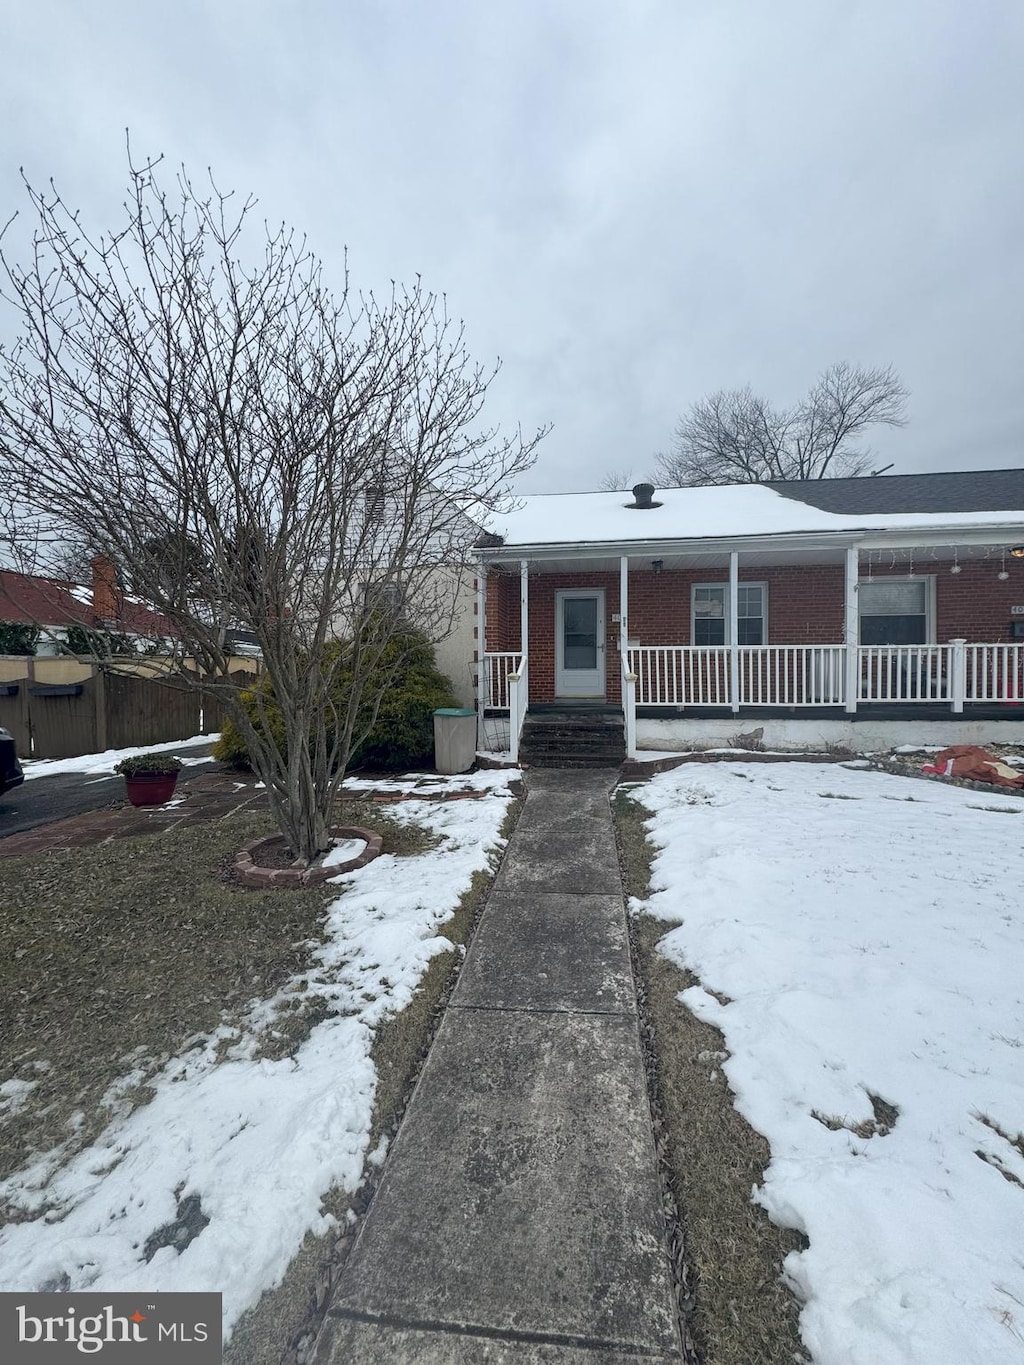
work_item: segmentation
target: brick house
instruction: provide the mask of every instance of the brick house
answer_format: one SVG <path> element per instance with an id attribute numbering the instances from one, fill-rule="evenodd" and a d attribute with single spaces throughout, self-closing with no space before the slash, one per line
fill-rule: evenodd
<path id="1" fill-rule="evenodd" d="M 604 726 L 627 751 L 680 749 L 695 743 L 726 743 L 732 734 L 763 725 L 767 744 L 809 747 L 831 741 L 868 749 L 903 742 L 1024 740 L 1024 470 L 995 470 L 746 485 L 532 496 L 492 522 L 480 543 L 476 614 L 480 746 L 529 757 L 530 738 L 547 721 L 572 746 L 567 724 Z"/>
<path id="2" fill-rule="evenodd" d="M 177 637 L 177 629 L 167 618 L 122 590 L 113 561 L 99 554 L 91 561 L 91 583 L 86 586 L 59 579 L 0 569 L 0 623 L 34 628 L 39 634 L 35 652 L 44 655 L 64 652 L 69 631 L 119 635 L 143 645 Z"/>

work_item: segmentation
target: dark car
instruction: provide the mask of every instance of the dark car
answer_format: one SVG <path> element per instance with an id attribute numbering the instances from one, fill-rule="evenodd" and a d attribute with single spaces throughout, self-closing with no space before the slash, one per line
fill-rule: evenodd
<path id="1" fill-rule="evenodd" d="M 13 738 L 7 730 L 0 726 L 0 796 L 10 789 L 19 785 L 24 782 L 24 774 L 18 759 L 15 743 Z"/>

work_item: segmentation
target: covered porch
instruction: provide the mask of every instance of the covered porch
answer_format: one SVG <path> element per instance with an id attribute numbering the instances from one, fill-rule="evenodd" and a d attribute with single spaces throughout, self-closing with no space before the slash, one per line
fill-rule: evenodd
<path id="1" fill-rule="evenodd" d="M 529 708 L 599 706 L 621 714 L 628 756 L 643 748 L 676 747 L 656 738 L 672 728 L 654 722 L 740 718 L 789 717 L 823 722 L 873 718 L 1024 720 L 1024 550 L 966 533 L 948 545 L 909 535 L 900 546 L 867 540 L 841 546 L 809 540 L 683 549 L 660 544 L 632 545 L 616 556 L 582 549 L 571 558 L 539 549 L 524 557 L 492 554 L 478 581 L 478 679 L 480 746 L 493 745 L 494 722 L 507 719 L 507 750 L 515 758 Z"/>

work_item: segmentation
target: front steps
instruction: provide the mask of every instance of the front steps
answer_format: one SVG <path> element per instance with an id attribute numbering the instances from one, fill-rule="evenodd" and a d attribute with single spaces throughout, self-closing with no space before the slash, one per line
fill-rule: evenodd
<path id="1" fill-rule="evenodd" d="M 625 760 L 624 720 L 621 710 L 595 707 L 556 708 L 531 709 L 525 719 L 519 747 L 519 758 L 523 764 L 538 768 L 619 767 Z"/>

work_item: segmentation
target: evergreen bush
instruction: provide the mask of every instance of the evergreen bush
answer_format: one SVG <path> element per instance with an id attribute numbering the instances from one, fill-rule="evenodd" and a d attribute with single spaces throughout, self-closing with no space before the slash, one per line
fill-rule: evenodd
<path id="1" fill-rule="evenodd" d="M 450 680 L 438 670 L 432 645 L 422 633 L 410 630 L 390 640 L 377 670 L 367 680 L 363 692 L 362 716 L 367 718 L 380 693 L 378 716 L 368 736 L 350 755 L 349 768 L 361 766 L 392 770 L 433 764 L 433 712 L 437 709 L 458 706 Z M 264 677 L 255 687 L 242 691 L 241 700 L 255 726 L 260 724 L 260 694 L 272 737 L 283 752 L 285 744 L 284 726 L 268 680 Z M 217 760 L 236 766 L 249 766 L 248 748 L 233 722 L 227 718 L 212 753 Z M 344 710 L 352 673 L 341 668 L 333 684 L 333 699 L 340 714 Z M 364 722 L 355 728 L 358 735 Z"/>

